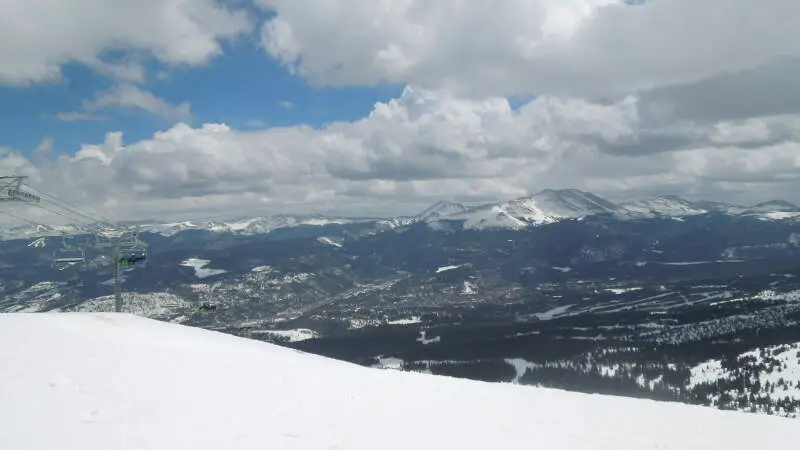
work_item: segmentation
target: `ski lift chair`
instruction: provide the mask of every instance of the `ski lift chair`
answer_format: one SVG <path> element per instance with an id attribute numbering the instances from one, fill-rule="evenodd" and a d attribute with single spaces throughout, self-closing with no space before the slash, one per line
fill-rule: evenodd
<path id="1" fill-rule="evenodd" d="M 81 264 L 85 263 L 86 257 L 84 248 L 80 246 L 76 246 L 68 244 L 66 234 L 64 234 L 62 238 L 62 248 L 55 250 L 52 255 L 53 267 L 59 270 L 63 270 L 76 264 Z"/>
<path id="2" fill-rule="evenodd" d="M 121 246 L 119 256 L 119 261 L 122 266 L 129 267 L 135 266 L 142 267 L 146 266 L 149 255 L 147 244 L 142 241 L 138 238 L 138 233 L 135 233 L 131 242 Z"/>
<path id="3" fill-rule="evenodd" d="M 218 305 L 214 304 L 210 304 L 206 302 L 207 303 L 204 303 L 200 306 L 199 311 L 204 312 L 216 312 Z"/>

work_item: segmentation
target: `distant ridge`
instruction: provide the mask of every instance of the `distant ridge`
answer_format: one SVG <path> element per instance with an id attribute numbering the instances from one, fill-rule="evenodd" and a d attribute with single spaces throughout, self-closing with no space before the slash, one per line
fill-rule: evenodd
<path id="1" fill-rule="evenodd" d="M 750 206 L 745 206 L 705 200 L 690 201 L 674 195 L 667 195 L 638 200 L 615 203 L 594 194 L 576 189 L 546 189 L 530 196 L 472 206 L 452 201 L 438 201 L 417 215 L 376 218 L 326 216 L 321 214 L 305 215 L 282 215 L 260 216 L 230 220 L 201 220 L 166 222 L 136 222 L 142 231 L 168 236 L 187 230 L 198 230 L 245 235 L 266 234 L 276 230 L 300 226 L 320 226 L 359 223 L 375 223 L 379 229 L 395 229 L 421 222 L 436 227 L 440 226 L 439 222 L 461 222 L 464 229 L 519 229 L 551 223 L 567 219 L 576 219 L 601 214 L 607 214 L 619 219 L 676 218 L 702 214 L 715 213 L 743 215 L 756 215 L 768 220 L 782 220 L 800 217 L 800 207 L 787 201 L 776 199 Z M 44 236 L 59 236 L 63 233 L 75 235 L 88 232 L 90 226 L 70 225 L 57 227 L 24 225 L 0 232 L 0 239 L 30 238 Z"/>

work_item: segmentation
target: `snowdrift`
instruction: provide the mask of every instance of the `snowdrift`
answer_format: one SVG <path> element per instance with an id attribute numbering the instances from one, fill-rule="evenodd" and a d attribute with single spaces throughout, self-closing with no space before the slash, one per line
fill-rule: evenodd
<path id="1" fill-rule="evenodd" d="M 229 335 L 122 314 L 86 313 L 0 314 L 0 450 L 135 450 L 365 449 L 565 449 L 781 449 L 793 447 L 800 439 L 800 421 L 716 410 L 708 408 L 466 380 L 367 368 Z"/>

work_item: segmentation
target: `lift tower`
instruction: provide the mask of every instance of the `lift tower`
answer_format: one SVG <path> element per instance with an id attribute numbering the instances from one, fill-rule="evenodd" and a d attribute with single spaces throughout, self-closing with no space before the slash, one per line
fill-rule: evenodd
<path id="1" fill-rule="evenodd" d="M 110 252 L 114 266 L 114 276 L 115 312 L 122 312 L 123 305 L 122 292 L 122 270 L 137 266 L 145 266 L 149 255 L 148 245 L 139 238 L 139 227 L 135 231 L 129 230 L 111 230 L 107 228 L 102 232 L 94 233 L 94 243 L 88 239 L 80 244 L 68 244 L 66 232 L 62 237 L 62 247 L 53 253 L 53 264 L 55 269 L 62 270 L 77 265 L 82 265 L 86 263 L 86 247 L 92 247 L 104 252 Z M 0 204 L 12 202 L 39 204 L 43 198 L 30 192 L 23 191 L 22 187 L 27 180 L 28 176 L 0 176 Z M 73 209 L 65 208 L 75 214 L 88 218 L 90 217 Z M 20 219 L 27 220 L 9 213 L 4 213 Z"/>
<path id="2" fill-rule="evenodd" d="M 139 239 L 139 230 L 135 231 L 125 231 L 119 234 L 111 236 L 95 235 L 95 242 L 88 245 L 98 249 L 110 251 L 114 266 L 114 280 L 115 312 L 122 312 L 123 306 L 121 274 L 122 276 L 122 270 L 134 266 L 144 266 L 148 257 L 148 245 Z"/>
<path id="3" fill-rule="evenodd" d="M 28 176 L 0 176 L 0 202 L 7 202 L 40 203 L 41 199 L 40 197 L 31 193 L 23 191 L 21 188 Z"/>

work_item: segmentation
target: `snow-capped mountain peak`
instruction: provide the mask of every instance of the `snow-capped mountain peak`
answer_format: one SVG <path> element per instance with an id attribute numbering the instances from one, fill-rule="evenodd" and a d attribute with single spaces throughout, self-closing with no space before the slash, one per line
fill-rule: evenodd
<path id="1" fill-rule="evenodd" d="M 491 206 L 487 208 L 480 208 L 467 212 L 457 216 L 464 219 L 464 229 L 485 229 L 494 228 L 517 229 L 521 229 L 527 226 L 527 222 L 511 214 L 501 206 Z"/>
<path id="2" fill-rule="evenodd" d="M 453 214 L 431 217 L 426 221 L 447 220 L 462 220 L 466 229 L 504 228 L 519 229 L 531 225 L 540 225 L 550 223 L 569 218 L 580 218 L 588 215 L 612 212 L 616 208 L 614 204 L 593 194 L 574 189 L 556 190 L 548 189 L 530 196 L 508 201 L 466 208 Z"/>
<path id="3" fill-rule="evenodd" d="M 617 206 L 611 202 L 591 193 L 582 191 L 575 189 L 567 189 L 559 190 L 547 189 L 531 196 L 541 207 L 553 215 L 557 215 L 561 217 L 580 217 L 589 214 L 607 213 L 616 210 Z"/>
<path id="4" fill-rule="evenodd" d="M 442 217 L 450 216 L 468 211 L 470 209 L 463 204 L 449 201 L 440 201 L 428 208 L 417 216 L 419 220 L 430 220 Z"/>

